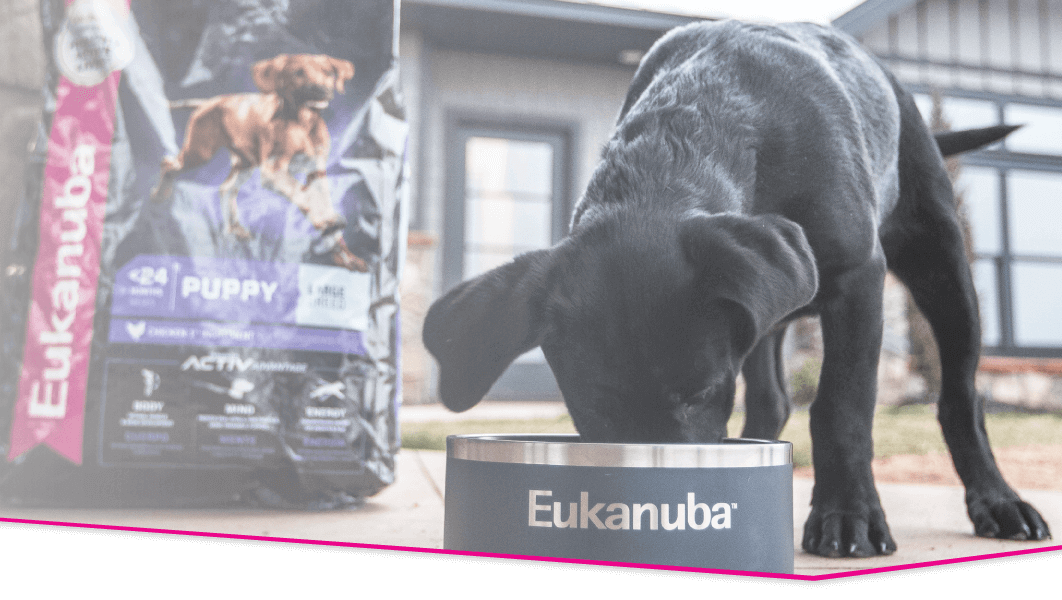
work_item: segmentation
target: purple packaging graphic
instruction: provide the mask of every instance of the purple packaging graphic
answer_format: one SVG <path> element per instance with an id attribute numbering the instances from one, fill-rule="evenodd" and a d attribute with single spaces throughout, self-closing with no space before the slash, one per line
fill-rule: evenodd
<path id="1" fill-rule="evenodd" d="M 393 481 L 399 387 L 398 281 L 405 239 L 401 190 L 407 137 L 395 59 L 398 10 L 396 0 L 191 0 L 177 4 L 160 0 L 43 0 L 41 16 L 51 65 L 45 91 L 45 117 L 31 157 L 30 181 L 22 204 L 4 293 L 0 385 L 0 499 L 13 503 L 64 505 L 206 505 L 239 501 L 278 507 L 328 508 L 355 504 Z"/>

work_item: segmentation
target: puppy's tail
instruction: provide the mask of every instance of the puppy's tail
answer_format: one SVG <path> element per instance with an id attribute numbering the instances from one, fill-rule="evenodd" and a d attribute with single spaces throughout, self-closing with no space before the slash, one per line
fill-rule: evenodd
<path id="1" fill-rule="evenodd" d="M 1023 125 L 998 125 L 984 128 L 955 131 L 941 132 L 934 135 L 942 155 L 947 157 L 981 148 L 1004 138 Z"/>
<path id="2" fill-rule="evenodd" d="M 193 109 L 197 108 L 204 104 L 208 100 L 204 99 L 185 99 L 181 100 L 169 101 L 169 107 L 171 110 L 184 109 L 192 108 Z"/>

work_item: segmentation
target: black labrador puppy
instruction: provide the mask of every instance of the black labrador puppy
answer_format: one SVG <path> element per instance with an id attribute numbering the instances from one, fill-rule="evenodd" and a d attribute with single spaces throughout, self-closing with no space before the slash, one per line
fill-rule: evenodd
<path id="1" fill-rule="evenodd" d="M 431 307 L 423 329 L 424 342 L 440 364 L 439 392 L 446 407 L 460 412 L 476 404 L 517 355 L 541 345 L 582 440 L 602 442 L 718 442 L 724 437 L 739 370 L 745 374 L 747 414 L 743 437 L 776 439 L 790 413 L 779 357 L 785 323 L 801 315 L 819 314 L 825 347 L 818 394 L 810 410 L 815 480 L 811 512 L 802 541 L 805 551 L 832 557 L 891 554 L 895 549 L 872 477 L 872 428 L 883 323 L 883 285 L 887 268 L 903 281 L 930 322 L 939 343 L 942 375 L 938 420 L 965 489 L 968 512 L 978 536 L 1041 540 L 1050 536 L 1046 522 L 1005 483 L 990 451 L 974 381 L 981 346 L 978 307 L 943 155 L 968 150 L 1003 137 L 1011 129 L 994 127 L 932 138 L 911 97 L 883 67 L 851 38 L 831 28 L 808 24 L 767 26 L 728 21 L 691 24 L 669 32 L 651 48 L 636 72 L 613 135 L 572 218 L 570 235 L 552 248 L 533 252 L 454 288 Z"/>

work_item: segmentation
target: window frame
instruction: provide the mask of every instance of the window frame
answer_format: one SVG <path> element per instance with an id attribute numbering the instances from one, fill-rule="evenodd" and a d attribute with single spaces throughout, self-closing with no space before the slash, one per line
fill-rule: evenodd
<path id="1" fill-rule="evenodd" d="M 465 248 L 466 176 L 466 146 L 469 139 L 475 137 L 487 137 L 536 142 L 545 142 L 553 145 L 553 204 L 551 244 L 555 244 L 567 235 L 575 197 L 573 182 L 573 159 L 576 155 L 577 126 L 572 122 L 500 115 L 451 113 L 446 116 L 445 188 L 440 258 L 441 289 L 444 293 L 463 281 Z M 492 399 L 554 399 L 562 397 L 551 370 L 545 362 L 517 363 L 511 364 L 487 394 Z"/>
<path id="2" fill-rule="evenodd" d="M 442 291 L 449 290 L 463 280 L 464 268 L 465 236 L 466 143 L 472 137 L 486 137 L 549 143 L 554 147 L 553 158 L 554 179 L 552 192 L 553 207 L 551 241 L 555 244 L 567 234 L 573 202 L 572 186 L 573 126 L 567 123 L 551 121 L 538 121 L 516 118 L 451 115 L 448 121 L 445 159 L 446 165 L 446 183 L 441 250 L 442 258 Z"/>
<path id="3" fill-rule="evenodd" d="M 1014 226 L 1010 221 L 1012 216 L 1008 185 L 1009 174 L 1013 171 L 1022 171 L 1062 175 L 1062 156 L 1009 151 L 1004 141 L 987 149 L 970 152 L 959 156 L 960 165 L 993 169 L 997 172 L 1000 225 L 999 254 L 975 253 L 975 259 L 992 261 L 996 278 L 996 305 L 998 309 L 999 344 L 982 347 L 982 355 L 1027 358 L 1062 358 L 1062 346 L 1019 346 L 1015 338 L 1015 300 L 1013 284 L 1013 268 L 1016 263 L 1028 262 L 1062 265 L 1062 257 L 1030 256 L 1015 253 L 1012 248 Z M 967 90 L 946 87 L 938 88 L 920 84 L 904 86 L 913 94 L 930 95 L 935 92 L 945 97 L 991 101 L 996 105 L 997 123 L 1004 123 L 1005 105 L 1014 104 L 1052 108 L 1062 111 L 1062 100 Z M 922 115 L 925 120 L 929 115 Z"/>

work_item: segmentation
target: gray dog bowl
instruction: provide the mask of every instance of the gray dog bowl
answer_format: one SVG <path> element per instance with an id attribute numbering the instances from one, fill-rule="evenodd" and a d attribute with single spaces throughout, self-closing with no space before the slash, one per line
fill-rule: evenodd
<path id="1" fill-rule="evenodd" d="M 731 438 L 719 444 L 605 444 L 580 442 L 578 435 L 463 435 L 447 437 L 444 549 L 495 554 L 520 555 L 742 571 L 790 573 L 794 570 L 791 443 Z"/>

